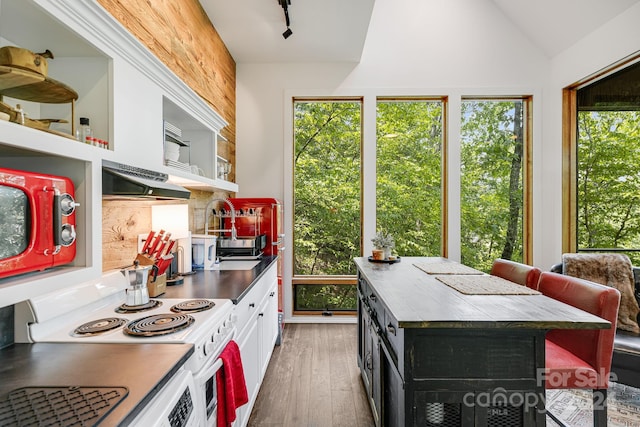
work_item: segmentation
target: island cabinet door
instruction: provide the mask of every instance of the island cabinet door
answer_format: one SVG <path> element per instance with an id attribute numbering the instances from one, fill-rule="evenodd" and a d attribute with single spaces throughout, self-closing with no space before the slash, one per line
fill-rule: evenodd
<path id="1" fill-rule="evenodd" d="M 372 344 L 371 363 L 370 367 L 371 373 L 371 394 L 370 398 L 372 409 L 377 426 L 381 426 L 382 392 L 382 381 L 381 358 L 380 338 L 376 332 L 376 326 L 373 321 L 371 324 L 371 340 Z"/>
<path id="2" fill-rule="evenodd" d="M 381 426 L 382 381 L 380 346 L 379 335 L 378 337 L 379 328 L 370 316 L 370 310 L 360 297 L 359 302 L 359 314 L 358 319 L 359 325 L 358 361 L 367 396 L 372 412 L 376 426 Z"/>
<path id="3" fill-rule="evenodd" d="M 383 421 L 382 425 L 387 426 L 400 426 L 404 425 L 405 415 L 405 405 L 404 384 L 401 376 L 388 350 L 388 346 L 384 345 L 384 341 L 380 340 L 383 351 L 381 353 L 381 365 L 383 380 L 383 391 L 382 414 Z"/>

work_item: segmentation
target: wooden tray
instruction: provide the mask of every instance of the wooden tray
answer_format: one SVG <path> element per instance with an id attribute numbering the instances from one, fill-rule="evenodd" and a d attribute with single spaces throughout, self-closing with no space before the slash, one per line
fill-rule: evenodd
<path id="1" fill-rule="evenodd" d="M 396 259 L 392 260 L 387 259 L 379 260 L 374 259 L 372 256 L 369 256 L 368 259 L 369 262 L 377 263 L 381 263 L 392 264 L 397 263 L 401 261 L 401 257 L 396 257 Z"/>
<path id="2" fill-rule="evenodd" d="M 73 89 L 66 85 L 53 79 L 43 76 L 35 72 L 6 66 L 0 66 L 0 94 L 23 100 L 46 103 L 68 103 L 74 100 L 78 99 L 78 94 Z"/>

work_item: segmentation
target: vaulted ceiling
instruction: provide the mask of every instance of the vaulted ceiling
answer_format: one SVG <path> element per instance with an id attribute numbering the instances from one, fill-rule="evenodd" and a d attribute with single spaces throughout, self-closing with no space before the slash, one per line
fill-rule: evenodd
<path id="1" fill-rule="evenodd" d="M 288 7 L 293 35 L 285 40 L 282 34 L 286 28 L 283 10 L 278 0 L 199 0 L 237 63 L 250 62 L 314 62 L 359 61 L 368 31 L 376 0 L 292 0 Z M 495 7 L 547 56 L 551 58 L 638 2 L 639 0 L 485 0 L 488 7 Z M 437 8 L 438 1 L 452 1 L 448 0 L 377 0 L 378 2 L 393 1 L 400 7 L 411 7 L 412 1 L 429 1 Z M 388 23 L 397 26 L 397 31 L 402 31 L 402 23 Z"/>

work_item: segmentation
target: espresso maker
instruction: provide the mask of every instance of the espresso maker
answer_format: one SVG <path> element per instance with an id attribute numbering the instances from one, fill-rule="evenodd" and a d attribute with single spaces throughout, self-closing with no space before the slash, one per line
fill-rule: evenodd
<path id="1" fill-rule="evenodd" d="M 137 306 L 149 303 L 149 295 L 147 285 L 150 270 L 152 266 L 140 266 L 138 260 L 135 260 L 133 266 L 125 269 L 120 270 L 129 283 L 129 285 L 126 291 L 126 300 L 125 304 L 129 306 Z"/>

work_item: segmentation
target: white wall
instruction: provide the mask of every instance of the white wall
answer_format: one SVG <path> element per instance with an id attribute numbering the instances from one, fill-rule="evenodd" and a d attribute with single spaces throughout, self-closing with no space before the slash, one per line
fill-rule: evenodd
<path id="1" fill-rule="evenodd" d="M 451 159 L 455 162 L 458 149 L 459 98 L 465 95 L 534 95 L 534 264 L 546 270 L 559 260 L 561 253 L 561 89 L 640 48 L 640 29 L 632 24 L 640 19 L 640 6 L 634 7 L 598 30 L 592 43 L 591 36 L 550 60 L 523 35 L 502 13 L 491 0 L 376 0 L 361 61 L 356 64 L 335 63 L 313 64 L 237 64 L 237 177 L 241 196 L 276 197 L 285 200 L 285 209 L 291 211 L 286 203 L 291 184 L 287 179 L 291 139 L 290 96 L 319 95 L 365 95 L 365 104 L 377 95 L 449 95 L 449 145 Z M 458 213 L 458 171 L 451 167 L 449 192 L 450 222 L 450 258 L 459 257 Z M 372 133 L 365 128 L 365 145 L 371 143 Z M 285 290 L 290 275 L 285 268 Z M 368 119 L 365 105 L 365 127 Z"/>

